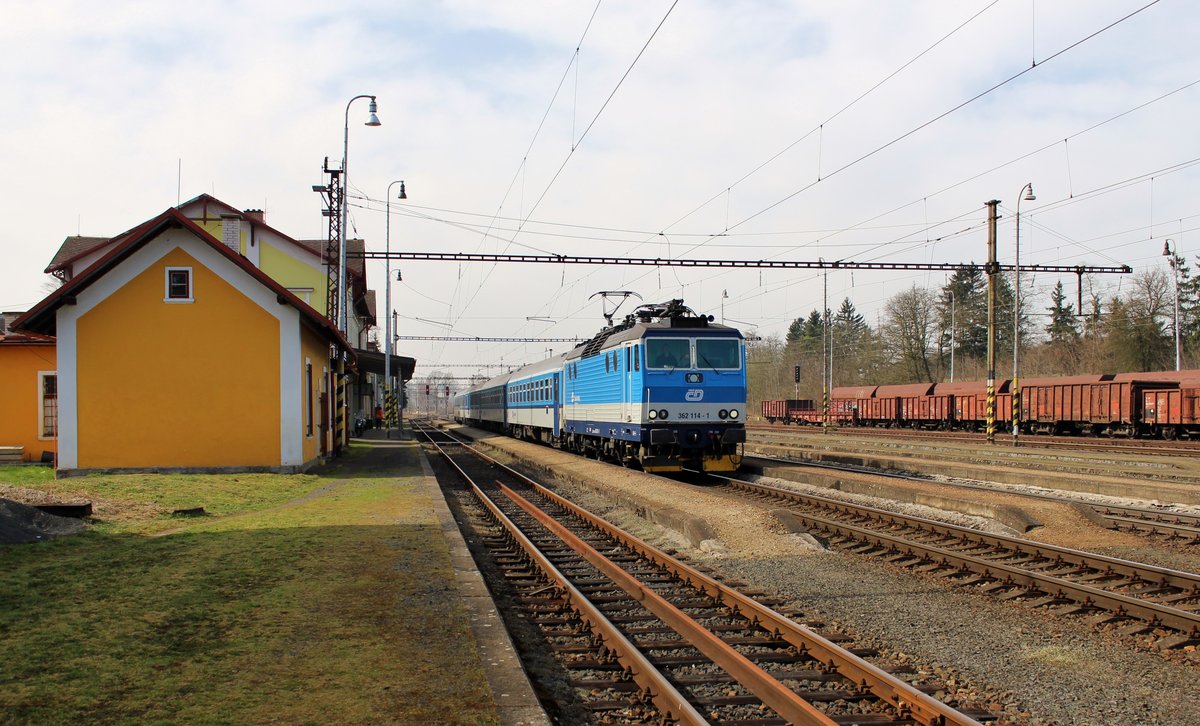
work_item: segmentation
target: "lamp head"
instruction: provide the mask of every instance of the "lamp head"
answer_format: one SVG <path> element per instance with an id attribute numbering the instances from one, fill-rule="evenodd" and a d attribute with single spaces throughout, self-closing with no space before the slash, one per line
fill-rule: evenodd
<path id="1" fill-rule="evenodd" d="M 1172 252 L 1170 246 L 1172 240 L 1168 239 L 1164 241 L 1164 245 L 1163 249 L 1162 256 L 1171 256 Z"/>
<path id="2" fill-rule="evenodd" d="M 1027 201 L 1033 201 L 1037 199 L 1033 191 L 1032 184 L 1030 183 L 1026 185 L 1027 187 L 1027 191 L 1023 199 Z"/>
<path id="3" fill-rule="evenodd" d="M 406 192 L 405 185 L 404 181 L 400 181 L 400 188 L 399 193 L 397 198 L 402 200 L 406 200 L 407 198 Z"/>
<path id="4" fill-rule="evenodd" d="M 369 114 L 368 120 L 364 124 L 368 126 L 380 126 L 381 123 L 377 116 L 377 105 L 375 97 L 370 97 Z"/>

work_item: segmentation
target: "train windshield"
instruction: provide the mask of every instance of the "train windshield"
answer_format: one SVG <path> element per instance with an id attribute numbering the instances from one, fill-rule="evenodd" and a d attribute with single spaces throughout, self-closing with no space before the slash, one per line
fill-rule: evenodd
<path id="1" fill-rule="evenodd" d="M 646 338 L 646 362 L 648 368 L 661 369 L 692 368 L 691 353 L 691 343 L 689 339 L 681 338 L 653 338 Z"/>
<path id="2" fill-rule="evenodd" d="M 736 370 L 740 368 L 740 348 L 738 339 L 728 338 L 696 338 L 696 355 L 698 367 L 704 368 Z"/>

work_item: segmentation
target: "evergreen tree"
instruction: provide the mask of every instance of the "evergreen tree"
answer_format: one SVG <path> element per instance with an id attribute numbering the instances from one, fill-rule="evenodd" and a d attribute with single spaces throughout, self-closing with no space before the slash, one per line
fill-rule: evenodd
<path id="1" fill-rule="evenodd" d="M 820 341 L 824 339 L 824 319 L 820 313 L 815 308 L 802 326 L 801 339 L 805 341 Z"/>
<path id="2" fill-rule="evenodd" d="M 956 270 L 940 293 L 938 300 L 938 324 L 941 332 L 938 347 L 948 356 L 952 338 L 956 355 L 982 359 L 986 353 L 987 341 L 987 289 L 986 276 L 982 268 L 973 265 L 966 269 Z"/>
<path id="3" fill-rule="evenodd" d="M 863 317 L 857 311 L 851 300 L 847 297 L 843 301 L 837 313 L 831 316 L 831 342 L 833 346 L 835 381 L 835 385 L 846 385 L 864 382 L 867 371 L 871 369 L 871 360 L 873 356 L 869 355 L 873 346 L 873 336 L 870 328 Z"/>
<path id="4" fill-rule="evenodd" d="M 1049 337 L 1051 344 L 1064 345 L 1078 342 L 1080 338 L 1080 333 L 1073 306 L 1065 303 L 1066 299 L 1063 284 L 1060 279 L 1052 293 L 1051 300 L 1051 306 L 1047 309 L 1051 317 L 1050 324 L 1044 329 Z"/>
<path id="5" fill-rule="evenodd" d="M 801 339 L 803 335 L 805 319 L 803 318 L 795 318 L 790 324 L 786 336 L 786 343 L 791 344 Z"/>
<path id="6" fill-rule="evenodd" d="M 1175 256 L 1179 278 L 1179 296 L 1180 328 L 1182 335 L 1183 367 L 1188 368 L 1197 366 L 1195 356 L 1200 347 L 1200 276 L 1192 277 L 1189 267 L 1182 256 Z M 1200 256 L 1196 259 L 1200 263 Z"/>

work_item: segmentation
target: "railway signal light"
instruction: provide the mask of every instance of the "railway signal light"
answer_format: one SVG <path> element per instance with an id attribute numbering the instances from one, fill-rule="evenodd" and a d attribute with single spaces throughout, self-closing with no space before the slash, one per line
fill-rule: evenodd
<path id="1" fill-rule="evenodd" d="M 800 365 L 794 365 L 794 383 L 800 383 L 801 377 L 800 375 L 801 369 Z"/>
<path id="2" fill-rule="evenodd" d="M 446 385 L 445 388 L 445 397 L 448 398 L 450 397 L 450 389 L 448 385 Z"/>
<path id="3" fill-rule="evenodd" d="M 426 397 L 430 396 L 431 394 L 431 388 L 430 384 L 426 384 L 425 387 L 425 393 Z"/>

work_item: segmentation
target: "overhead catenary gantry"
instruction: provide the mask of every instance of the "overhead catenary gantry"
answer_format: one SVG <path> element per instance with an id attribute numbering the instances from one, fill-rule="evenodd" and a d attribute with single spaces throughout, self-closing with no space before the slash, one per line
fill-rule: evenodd
<path id="1" fill-rule="evenodd" d="M 464 342 L 511 343 L 532 342 L 530 343 L 557 342 L 579 343 L 585 339 L 576 337 L 553 338 L 531 337 L 490 337 L 468 336 L 414 336 L 402 335 L 394 337 L 398 340 L 421 341 Z"/>
<path id="2" fill-rule="evenodd" d="M 661 267 L 772 269 L 865 270 L 955 271 L 985 267 L 976 263 L 929 263 L 861 262 L 838 260 L 759 260 L 613 257 L 592 256 L 430 252 L 366 252 L 350 254 L 365 259 L 385 259 L 415 261 L 429 261 L 595 265 L 600 266 L 619 265 Z M 1107 266 L 1075 265 L 1037 265 L 1023 264 L 1018 268 L 1023 272 L 1090 274 L 1128 274 L 1133 271 L 1129 265 Z M 995 271 L 1013 271 L 1014 265 L 996 265 Z"/>

